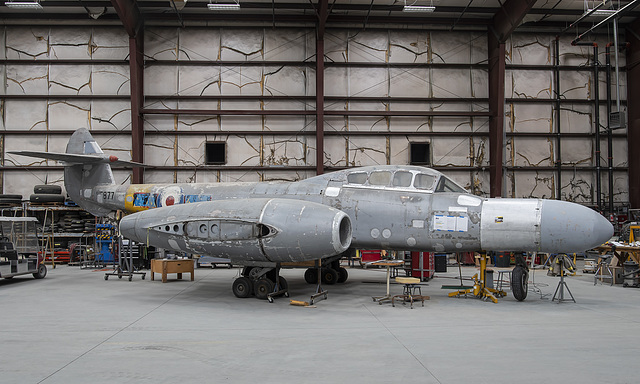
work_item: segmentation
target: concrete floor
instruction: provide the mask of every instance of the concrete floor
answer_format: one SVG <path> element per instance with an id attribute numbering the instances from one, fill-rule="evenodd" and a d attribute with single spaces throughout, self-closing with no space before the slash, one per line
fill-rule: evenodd
<path id="1" fill-rule="evenodd" d="M 640 350 L 640 337 L 636 334 L 640 321 L 640 289 L 603 285 L 593 286 L 593 275 L 569 277 L 567 283 L 578 303 L 555 303 L 550 301 L 559 280 L 539 270 L 531 276 L 545 296 L 530 292 L 526 302 L 517 302 L 510 294 L 496 304 L 472 298 L 449 298 L 441 284 L 456 284 L 457 267 L 431 281 L 422 289 L 432 300 L 412 310 L 407 306 L 374 303 L 370 296 L 384 293 L 385 270 L 349 269 L 350 279 L 345 285 L 327 286 L 330 298 L 311 308 L 291 306 L 287 297 L 273 302 L 234 298 L 230 288 L 238 270 L 197 269 L 194 282 L 187 280 L 163 282 L 137 277 L 131 282 L 112 277 L 105 282 L 104 272 L 59 265 L 40 281 L 28 276 L 0 281 L 0 356 L 0 382 L 5 383 L 248 383 L 403 383 L 638 383 L 637 357 Z M 293 299 L 307 301 L 314 288 L 305 283 L 300 270 L 285 270 Z M 464 267 L 464 276 L 474 275 L 475 267 Z M 401 293 L 400 285 L 391 285 L 391 293 Z"/>

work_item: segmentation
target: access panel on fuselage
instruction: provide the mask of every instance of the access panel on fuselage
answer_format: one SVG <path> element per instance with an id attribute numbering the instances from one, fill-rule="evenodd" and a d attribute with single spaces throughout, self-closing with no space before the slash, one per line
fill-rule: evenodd
<path id="1" fill-rule="evenodd" d="M 351 219 L 353 236 L 352 246 L 356 248 L 393 249 L 399 250 L 406 249 L 423 249 L 430 246 L 428 218 L 430 214 L 429 209 L 431 194 L 390 189 L 344 186 L 333 191 L 334 196 L 325 196 L 325 204 L 329 204 L 347 213 Z"/>

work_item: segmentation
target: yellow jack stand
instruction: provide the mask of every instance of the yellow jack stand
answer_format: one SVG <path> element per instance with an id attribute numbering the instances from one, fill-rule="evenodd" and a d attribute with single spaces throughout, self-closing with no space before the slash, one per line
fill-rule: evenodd
<path id="1" fill-rule="evenodd" d="M 495 303 L 499 302 L 496 296 L 501 297 L 506 296 L 506 292 L 486 287 L 486 270 L 488 257 L 484 251 L 478 256 L 475 257 L 480 259 L 480 267 L 479 278 L 477 273 L 473 276 L 474 282 L 474 287 L 467 289 L 449 293 L 448 297 L 458 297 L 472 293 L 476 297 L 485 300 L 489 299 Z"/>

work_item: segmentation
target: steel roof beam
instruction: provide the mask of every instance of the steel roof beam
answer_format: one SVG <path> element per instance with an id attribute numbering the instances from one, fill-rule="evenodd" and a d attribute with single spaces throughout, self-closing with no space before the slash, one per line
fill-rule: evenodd
<path id="1" fill-rule="evenodd" d="M 142 15 L 135 2 L 131 0 L 111 0 L 111 4 L 115 10 L 125 29 L 129 36 L 130 37 L 134 37 L 142 26 Z"/>

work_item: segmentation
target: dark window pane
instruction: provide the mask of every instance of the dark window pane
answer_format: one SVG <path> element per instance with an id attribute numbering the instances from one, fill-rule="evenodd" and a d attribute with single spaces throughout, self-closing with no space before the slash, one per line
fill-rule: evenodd
<path id="1" fill-rule="evenodd" d="M 410 164 L 415 165 L 431 165 L 430 158 L 430 143 L 426 142 L 420 143 L 416 142 L 412 142 L 410 145 Z"/>
<path id="2" fill-rule="evenodd" d="M 211 165 L 220 164 L 226 164 L 226 142 L 205 142 L 205 164 Z"/>

